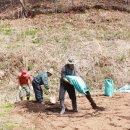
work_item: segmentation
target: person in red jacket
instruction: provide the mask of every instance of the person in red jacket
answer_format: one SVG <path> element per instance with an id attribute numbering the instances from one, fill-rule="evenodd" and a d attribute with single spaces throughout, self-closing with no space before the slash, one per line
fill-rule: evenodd
<path id="1" fill-rule="evenodd" d="M 20 99 L 23 100 L 24 94 L 26 91 L 26 95 L 28 101 L 30 98 L 30 89 L 29 85 L 31 84 L 31 78 L 29 74 L 28 74 L 26 70 L 22 70 L 21 74 L 18 76 L 18 85 L 20 90 L 19 95 Z"/>

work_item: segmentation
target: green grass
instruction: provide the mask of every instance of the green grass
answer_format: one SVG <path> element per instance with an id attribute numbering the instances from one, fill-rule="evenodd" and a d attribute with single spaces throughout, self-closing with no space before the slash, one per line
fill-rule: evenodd
<path id="1" fill-rule="evenodd" d="M 16 123 L 16 122 L 11 119 L 13 118 L 10 118 L 10 114 L 12 111 L 14 107 L 14 105 L 12 104 L 7 104 L 9 103 L 5 104 L 0 104 L 0 130 L 13 130 L 17 125 L 18 127 L 18 123 Z"/>
<path id="2" fill-rule="evenodd" d="M 61 24 L 57 25 L 55 22 L 53 26 L 52 23 L 47 22 L 42 26 L 27 26 L 14 29 L 13 30 L 13 26 L 6 24 L 1 24 L 0 27 L 0 33 L 5 35 L 5 39 L 11 39 L 11 43 L 15 43 L 28 42 L 33 44 L 36 46 L 40 46 L 49 43 L 55 44 L 60 43 L 64 43 L 64 44 L 72 42 L 91 41 L 94 39 L 101 40 L 107 40 L 105 41 L 120 39 L 130 39 L 130 32 L 128 27 L 127 26 L 127 25 L 123 27 L 117 26 L 115 26 L 114 32 L 110 27 L 110 26 L 114 26 L 114 22 L 108 23 L 110 24 L 103 24 L 102 22 L 100 26 L 92 25 L 91 24 L 87 22 L 87 20 L 86 14 L 83 14 L 81 18 L 80 15 L 77 19 L 61 17 L 62 18 L 59 17 L 59 24 L 61 20 Z M 9 49 L 16 47 L 15 48 L 21 47 L 18 45 L 13 46 L 9 45 L 8 48 Z M 81 25 L 78 25 L 79 20 L 81 20 L 81 21 Z M 0 42 L 5 42 L 6 40 L 4 41 L 0 39 Z M 82 23 L 86 18 L 86 22 L 84 22 Z M 78 27 L 81 26 L 82 24 L 82 27 L 80 28 Z"/>
<path id="3" fill-rule="evenodd" d="M 120 40 L 124 41 L 125 39 L 126 43 L 130 38 L 130 30 L 128 27 L 128 22 L 130 21 L 129 16 L 127 20 L 126 19 L 125 13 L 124 18 L 123 20 L 122 17 L 113 18 L 108 12 L 108 16 L 106 15 L 99 17 L 94 15 L 92 19 L 91 14 L 93 11 L 89 14 L 89 12 L 85 14 L 73 14 L 73 18 L 66 15 L 64 16 L 60 14 L 57 15 L 58 19 L 53 21 L 54 17 L 53 15 L 52 15 L 46 19 L 46 22 L 41 22 L 38 24 L 31 24 L 27 22 L 23 27 L 23 24 L 16 28 L 14 25 L 8 25 L 0 24 L 0 33 L 5 34 L 10 34 L 8 35 L 4 35 L 4 38 L 0 38 L 1 45 L 2 44 L 3 44 L 2 48 L 6 47 L 5 51 L 9 52 L 19 50 L 23 50 L 24 53 L 25 47 L 26 47 L 27 52 L 27 58 L 28 60 L 31 56 L 33 60 L 33 53 L 36 54 L 35 49 L 39 48 L 39 50 L 43 48 L 46 53 L 46 48 L 50 48 L 46 57 L 51 64 L 46 66 L 44 62 L 47 62 L 43 60 L 42 66 L 46 67 L 50 67 L 54 69 L 54 70 L 58 70 L 60 65 L 59 65 L 58 61 L 52 63 L 49 59 L 52 56 L 56 57 L 60 53 L 62 54 L 61 59 L 59 58 L 58 60 L 62 60 L 65 55 L 71 51 L 68 50 L 71 50 L 74 56 L 76 54 L 75 51 L 76 49 L 77 53 L 77 55 L 81 55 L 81 58 L 89 56 L 87 50 L 85 53 L 85 48 L 89 47 L 91 46 L 87 46 L 87 43 L 92 42 L 99 42 L 100 45 L 101 43 L 101 49 L 103 49 L 106 45 L 111 48 L 115 42 L 114 41 Z M 36 69 L 40 69 L 42 68 L 38 67 L 37 63 L 32 64 L 30 60 L 27 66 L 28 70 L 34 71 Z M 114 57 L 115 62 L 117 61 L 118 64 L 123 63 L 127 57 L 126 57 L 121 54 L 118 57 Z M 12 67 L 9 67 L 10 64 L 5 59 L 5 63 L 1 61 L 0 69 L 5 70 L 7 69 L 5 68 L 11 68 L 15 65 L 12 65 Z M 102 76 L 107 74 L 109 72 L 108 68 L 104 69 L 103 68 L 100 72 Z M 98 67 L 104 67 L 105 65 L 99 62 Z M 6 43 L 6 39 L 11 39 L 11 43 L 9 40 L 8 44 L 4 44 Z M 13 28 L 15 28 L 15 32 L 14 35 L 9 35 L 13 32 Z M 91 19 L 95 21 L 97 21 L 95 23 L 91 23 Z M 107 14 L 107 12 L 103 10 L 103 14 Z M 105 54 L 105 50 L 101 51 Z M 44 53 L 40 54 L 44 57 Z M 100 77 L 100 74 L 95 75 Z M 24 47 L 25 42 L 27 46 L 26 46 Z M 23 61 L 21 63 L 21 67 L 22 66 Z M 77 48 L 79 47 L 79 52 Z M 102 18 L 104 22 L 102 22 Z M 86 46 L 84 45 L 86 42 Z M 74 44 L 74 46 L 70 45 Z M 82 46 L 84 47 L 82 50 Z M 97 51 L 99 51 L 98 49 L 97 47 Z M 83 66 L 87 66 L 87 64 Z M 54 46 L 54 49 L 50 49 L 53 48 Z M 101 14 L 96 14 L 99 15 Z M 93 48 L 93 43 L 92 46 Z M 109 47 L 108 50 L 109 52 Z M 20 68 L 15 68 L 18 69 Z"/>
<path id="4" fill-rule="evenodd" d="M 5 123 L 0 126 L 0 130 L 12 130 L 19 125 L 16 123 L 11 122 L 7 122 Z"/>
<path id="5" fill-rule="evenodd" d="M 14 105 L 10 104 L 0 104 L 0 112 L 1 110 L 0 114 L 0 118 L 1 117 L 5 116 L 11 112 L 14 107 Z"/>
<path id="6" fill-rule="evenodd" d="M 33 64 L 31 63 L 30 62 L 27 66 L 27 70 L 29 70 L 29 71 L 33 69 Z"/>
<path id="7" fill-rule="evenodd" d="M 38 29 L 34 27 L 29 27 L 31 28 L 27 28 L 23 34 L 23 35 L 28 36 L 32 36 L 32 37 L 36 36 L 36 35 L 38 31 Z"/>
<path id="8" fill-rule="evenodd" d="M 40 37 L 33 37 L 32 39 L 32 43 L 37 44 L 38 44 L 42 43 Z"/>
<path id="9" fill-rule="evenodd" d="M 121 65 L 122 62 L 123 64 L 126 59 L 126 56 L 123 54 L 119 56 L 117 60 Z"/>
<path id="10" fill-rule="evenodd" d="M 8 44 L 7 47 L 9 49 L 16 49 L 22 46 L 19 45 L 17 44 Z"/>
<path id="11" fill-rule="evenodd" d="M 0 25 L 0 33 L 6 35 L 12 35 L 15 31 L 16 30 L 9 25 L 3 24 L 5 25 Z"/>
<path id="12" fill-rule="evenodd" d="M 16 35 L 16 41 L 14 42 L 24 42 L 28 40 L 26 39 L 30 39 L 32 43 L 39 43 L 40 40 L 38 39 L 40 39 L 38 35 L 39 29 L 36 28 L 31 26 L 32 27 L 20 28 L 21 30 L 22 31 L 18 30 L 20 29 L 16 30 L 15 34 L 16 33 L 15 37 Z"/>

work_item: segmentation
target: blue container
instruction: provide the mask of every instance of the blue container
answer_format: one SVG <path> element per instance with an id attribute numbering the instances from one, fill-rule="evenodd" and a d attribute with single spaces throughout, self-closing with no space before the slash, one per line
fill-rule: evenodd
<path id="1" fill-rule="evenodd" d="M 113 96 L 114 94 L 114 83 L 112 79 L 105 79 L 105 96 Z"/>

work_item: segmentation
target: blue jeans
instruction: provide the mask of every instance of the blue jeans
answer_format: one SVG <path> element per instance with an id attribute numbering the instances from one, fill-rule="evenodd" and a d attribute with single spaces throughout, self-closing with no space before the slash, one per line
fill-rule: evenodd
<path id="1" fill-rule="evenodd" d="M 43 91 L 41 87 L 41 85 L 40 85 L 34 80 L 33 79 L 32 84 L 34 90 L 35 96 L 37 102 L 43 102 Z"/>

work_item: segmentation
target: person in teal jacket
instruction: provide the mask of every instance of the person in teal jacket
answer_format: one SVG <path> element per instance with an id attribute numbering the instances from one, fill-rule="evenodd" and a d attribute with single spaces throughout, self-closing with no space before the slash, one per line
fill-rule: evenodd
<path id="1" fill-rule="evenodd" d="M 40 72 L 37 76 L 33 78 L 32 83 L 33 88 L 34 90 L 36 101 L 36 102 L 41 103 L 43 103 L 43 91 L 41 85 L 45 85 L 44 86 L 49 92 L 48 78 L 49 77 L 53 74 L 53 70 L 51 68 L 50 71 L 46 72 Z"/>

